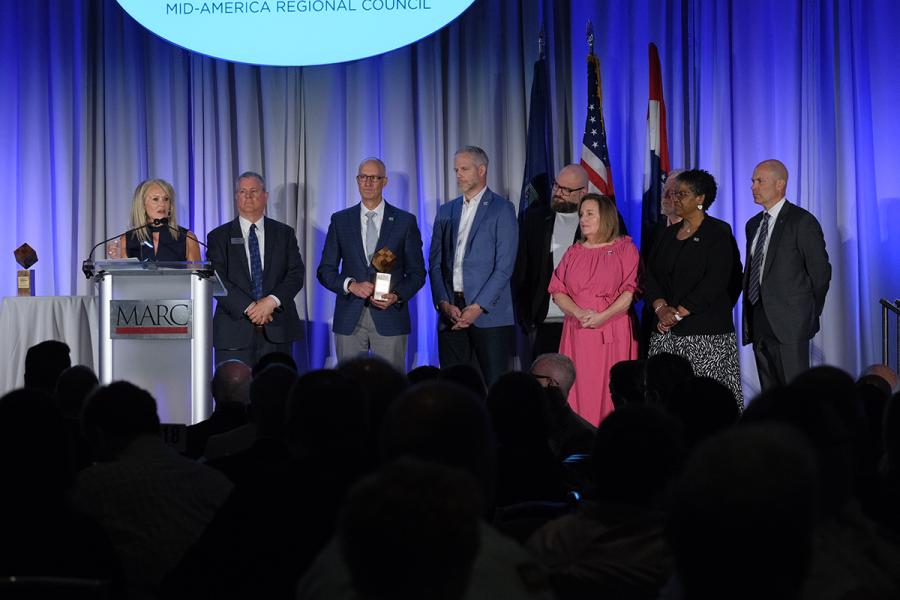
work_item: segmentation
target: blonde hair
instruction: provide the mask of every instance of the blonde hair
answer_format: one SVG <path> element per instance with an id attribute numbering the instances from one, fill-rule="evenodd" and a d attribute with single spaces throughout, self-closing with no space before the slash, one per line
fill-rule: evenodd
<path id="1" fill-rule="evenodd" d="M 177 240 L 180 235 L 176 215 L 175 193 L 171 184 L 161 179 L 149 179 L 140 183 L 136 188 L 133 195 L 129 229 L 140 228 L 132 233 L 142 242 L 150 240 L 146 226 L 152 223 L 147 218 L 144 202 L 145 195 L 151 186 L 155 185 L 161 187 L 169 199 L 169 209 L 168 222 L 173 238 Z"/>
<path id="2" fill-rule="evenodd" d="M 579 212 L 585 201 L 594 201 L 598 203 L 599 222 L 598 237 L 600 238 L 598 243 L 605 243 L 613 241 L 620 236 L 618 212 L 615 201 L 612 197 L 594 193 L 588 193 L 583 196 L 579 204 Z"/>

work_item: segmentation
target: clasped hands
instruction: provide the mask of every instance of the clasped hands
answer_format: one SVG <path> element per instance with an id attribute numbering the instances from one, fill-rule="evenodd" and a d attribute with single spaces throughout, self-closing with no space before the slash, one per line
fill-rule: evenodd
<path id="1" fill-rule="evenodd" d="M 389 293 L 385 295 L 383 300 L 378 300 L 374 298 L 374 283 L 367 281 L 360 282 L 358 281 L 352 281 L 348 286 L 348 291 L 359 298 L 369 301 L 371 305 L 382 310 L 386 309 L 398 301 L 399 297 L 393 293 Z"/>
<path id="2" fill-rule="evenodd" d="M 582 328 L 595 329 L 604 323 L 606 319 L 601 313 L 591 309 L 584 309 L 573 315 L 579 322 Z"/>
<path id="3" fill-rule="evenodd" d="M 244 312 L 254 325 L 261 326 L 270 323 L 273 319 L 273 313 L 278 306 L 278 304 L 272 296 L 267 296 L 250 304 Z"/>
<path id="4" fill-rule="evenodd" d="M 446 300 L 442 300 L 439 305 L 442 311 L 453 324 L 451 330 L 460 330 L 470 327 L 480 315 L 484 312 L 480 305 L 474 303 L 467 306 L 462 310 L 455 305 L 450 303 Z"/>
<path id="5" fill-rule="evenodd" d="M 657 330 L 663 334 L 667 333 L 685 317 L 689 314 L 689 311 L 680 306 L 676 308 L 665 304 L 657 307 L 654 311 L 658 319 Z"/>

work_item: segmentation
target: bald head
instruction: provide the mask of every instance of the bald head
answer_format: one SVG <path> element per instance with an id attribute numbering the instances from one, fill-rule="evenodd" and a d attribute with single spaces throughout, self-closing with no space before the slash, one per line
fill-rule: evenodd
<path id="1" fill-rule="evenodd" d="M 232 403 L 246 405 L 249 400 L 249 387 L 252 377 L 252 372 L 249 366 L 238 360 L 226 360 L 217 365 L 212 382 L 212 395 L 217 405 L 224 403 Z"/>
<path id="2" fill-rule="evenodd" d="M 530 372 L 545 387 L 555 385 L 559 387 L 564 396 L 568 397 L 569 392 L 574 383 L 576 376 L 574 364 L 570 358 L 558 353 L 547 353 L 538 356 L 531 365 Z"/>
<path id="3" fill-rule="evenodd" d="M 784 164 L 775 159 L 768 159 L 758 164 L 754 170 L 751 180 L 751 189 L 755 203 L 761 205 L 767 210 L 784 198 L 788 176 L 788 172 Z"/>
<path id="4" fill-rule="evenodd" d="M 570 213 L 577 212 L 580 202 L 587 190 L 589 180 L 585 170 L 580 164 L 569 164 L 559 171 L 552 192 L 551 207 L 554 211 L 562 213 Z"/>
<path id="5" fill-rule="evenodd" d="M 863 373 L 863 376 L 870 375 L 879 377 L 885 381 L 890 387 L 892 392 L 896 392 L 900 383 L 898 380 L 898 374 L 889 366 L 882 364 L 873 364 L 866 368 Z"/>
<path id="6" fill-rule="evenodd" d="M 788 173 L 787 169 L 783 163 L 776 159 L 768 159 L 761 162 L 757 167 L 765 170 L 771 174 L 775 179 L 784 181 L 786 183 L 788 179 Z"/>
<path id="7" fill-rule="evenodd" d="M 565 177 L 577 185 L 574 187 L 587 187 L 588 183 L 588 176 L 586 171 L 580 164 L 574 163 L 566 166 L 560 171 L 559 176 L 561 177 Z"/>

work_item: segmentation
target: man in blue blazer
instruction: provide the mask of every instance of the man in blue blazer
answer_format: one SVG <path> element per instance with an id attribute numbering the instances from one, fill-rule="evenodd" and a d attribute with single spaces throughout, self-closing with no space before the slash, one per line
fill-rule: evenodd
<path id="1" fill-rule="evenodd" d="M 752 191 L 755 203 L 761 205 L 764 210 L 749 220 L 746 226 L 747 245 L 743 286 L 743 345 L 752 344 L 762 390 L 789 383 L 795 376 L 809 368 L 809 342 L 818 331 L 831 276 L 831 270 L 821 225 L 811 213 L 784 199 L 788 173 L 786 167 L 779 161 L 769 159 L 758 164 L 752 175 Z"/>
<path id="2" fill-rule="evenodd" d="M 454 162 L 457 183 L 463 195 L 441 206 L 435 220 L 430 249 L 429 268 L 433 302 L 439 313 L 438 344 L 441 367 L 476 363 L 480 368 L 486 384 L 490 385 L 501 375 L 509 370 L 512 351 L 514 319 L 510 286 L 518 245 L 518 225 L 513 204 L 486 187 L 488 158 L 482 148 L 467 146 L 457 151 Z"/>
<path id="3" fill-rule="evenodd" d="M 292 341 L 302 338 L 302 328 L 293 299 L 303 287 L 305 269 L 293 227 L 264 216 L 268 198 L 263 177 L 257 173 L 245 172 L 236 180 L 235 201 L 239 217 L 211 231 L 207 237 L 207 256 L 228 292 L 227 296 L 218 297 L 213 323 L 213 340 L 217 364 L 230 359 L 237 359 L 253 367 L 261 356 L 276 351 L 291 353 Z"/>
<path id="4" fill-rule="evenodd" d="M 359 166 L 356 178 L 361 199 L 360 203 L 332 215 L 317 273 L 318 280 L 326 288 L 336 294 L 332 328 L 335 336 L 335 346 L 338 361 L 370 352 L 385 359 L 402 372 L 406 372 L 407 339 L 410 329 L 409 301 L 426 282 L 421 235 L 414 215 L 390 205 L 383 199 L 382 192 L 388 181 L 384 164 L 379 158 L 366 158 Z M 394 262 L 386 272 L 391 275 L 390 292 L 380 299 L 374 293 L 374 279 L 377 272 L 372 263 L 374 254 L 386 250 L 393 254 Z"/>

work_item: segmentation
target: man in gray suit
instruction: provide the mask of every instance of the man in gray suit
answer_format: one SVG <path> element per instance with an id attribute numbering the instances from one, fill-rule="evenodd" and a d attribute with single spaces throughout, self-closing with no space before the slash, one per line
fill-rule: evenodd
<path id="1" fill-rule="evenodd" d="M 811 213 L 784 199 L 788 175 L 786 167 L 779 160 L 769 159 L 756 166 L 752 176 L 752 191 L 755 203 L 761 205 L 764 210 L 749 220 L 746 226 L 747 249 L 745 257 L 746 267 L 743 284 L 743 345 L 752 343 L 762 390 L 789 383 L 795 376 L 809 368 L 809 342 L 819 330 L 819 323 L 831 277 L 831 270 L 821 225 Z"/>

